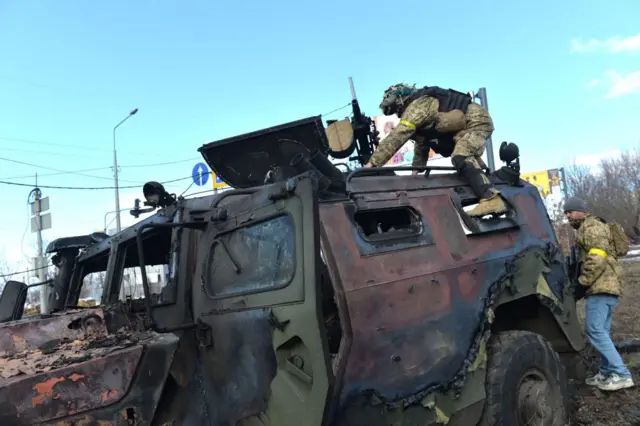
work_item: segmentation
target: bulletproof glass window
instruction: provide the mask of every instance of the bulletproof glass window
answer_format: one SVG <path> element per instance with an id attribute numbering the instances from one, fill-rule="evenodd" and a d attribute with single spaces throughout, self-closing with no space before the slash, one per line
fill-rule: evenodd
<path id="1" fill-rule="evenodd" d="M 377 241 L 387 239 L 401 238 L 420 234 L 423 229 L 423 224 L 419 213 L 409 206 L 403 206 L 388 208 L 356 211 L 354 215 L 354 220 L 362 236 L 369 241 Z"/>
<path id="2" fill-rule="evenodd" d="M 207 281 L 207 294 L 213 298 L 222 298 L 283 288 L 289 284 L 294 277 L 296 265 L 295 246 L 295 230 L 293 218 L 288 214 L 274 217 L 220 234 L 211 243 L 208 260 L 205 265 Z"/>
<path id="3" fill-rule="evenodd" d="M 462 197 L 457 194 L 452 197 L 453 203 L 461 225 L 466 235 L 471 237 L 477 235 L 517 228 L 519 227 L 516 211 L 507 203 L 507 212 L 495 216 L 473 217 L 467 214 L 478 205 L 479 200 L 476 196 L 470 197 L 471 196 Z M 459 193 L 463 191 L 456 191 Z"/>
<path id="4" fill-rule="evenodd" d="M 355 235 L 358 242 L 357 246 L 361 255 L 365 256 L 434 244 L 433 236 L 430 229 L 419 212 L 411 206 L 395 206 L 372 209 L 362 209 L 356 210 L 352 204 L 346 204 L 345 208 L 347 215 L 351 218 Z"/>

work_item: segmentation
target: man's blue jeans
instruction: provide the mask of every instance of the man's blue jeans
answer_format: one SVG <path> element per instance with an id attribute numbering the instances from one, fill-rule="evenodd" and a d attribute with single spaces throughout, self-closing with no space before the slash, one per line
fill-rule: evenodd
<path id="1" fill-rule="evenodd" d="M 617 351 L 610 337 L 610 332 L 612 321 L 612 312 L 618 302 L 618 297 L 613 295 L 603 294 L 597 294 L 587 297 L 585 301 L 586 309 L 586 333 L 592 346 L 601 354 L 601 361 L 600 372 L 605 375 L 615 373 L 623 377 L 631 377 L 631 374 L 625 365 L 620 355 Z"/>

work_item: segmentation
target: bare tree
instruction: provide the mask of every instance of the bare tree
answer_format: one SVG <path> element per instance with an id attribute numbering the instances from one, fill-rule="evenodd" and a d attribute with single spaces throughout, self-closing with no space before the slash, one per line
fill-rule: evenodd
<path id="1" fill-rule="evenodd" d="M 12 272 L 9 267 L 8 264 L 4 258 L 0 258 L 0 293 L 3 291 L 5 284 L 12 278 L 8 275 Z"/>
<path id="2" fill-rule="evenodd" d="M 626 152 L 615 158 L 603 159 L 595 170 L 582 166 L 573 166 L 565 168 L 568 192 L 570 196 L 576 196 L 585 200 L 593 213 L 607 221 L 616 222 L 622 225 L 629 237 L 635 240 L 638 236 L 638 221 L 640 210 L 640 152 L 634 151 Z"/>

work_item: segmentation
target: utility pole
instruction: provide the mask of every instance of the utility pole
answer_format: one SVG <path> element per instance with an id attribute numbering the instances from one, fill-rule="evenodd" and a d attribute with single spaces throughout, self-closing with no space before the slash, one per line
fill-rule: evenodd
<path id="1" fill-rule="evenodd" d="M 122 124 L 129 118 L 133 115 L 135 115 L 138 111 L 137 107 L 130 112 L 128 116 L 118 123 L 113 129 L 113 150 L 114 172 L 115 199 L 116 213 L 116 226 L 118 234 L 121 230 L 120 210 L 119 195 L 118 170 L 116 148 L 116 129 Z"/>
<path id="2" fill-rule="evenodd" d="M 487 139 L 486 151 L 487 153 L 488 166 L 491 172 L 495 171 L 495 165 L 492 138 L 490 135 Z M 480 88 L 475 96 L 476 98 L 480 99 L 482 105 L 487 111 L 489 110 L 486 92 L 486 88 Z"/>

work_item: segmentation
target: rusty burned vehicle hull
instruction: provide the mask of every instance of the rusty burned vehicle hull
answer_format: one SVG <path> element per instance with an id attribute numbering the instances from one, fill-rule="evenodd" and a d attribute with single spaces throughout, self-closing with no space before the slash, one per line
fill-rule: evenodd
<path id="1" fill-rule="evenodd" d="M 326 426 L 501 425 L 496 419 L 519 417 L 519 405 L 509 405 L 519 379 L 496 381 L 496 372 L 518 370 L 518 356 L 510 356 L 509 341 L 526 346 L 543 361 L 530 360 L 549 384 L 550 394 L 560 403 L 547 424 L 554 426 L 566 416 L 566 376 L 558 356 L 570 356 L 584 346 L 562 253 L 538 191 L 521 179 L 509 180 L 494 172 L 490 177 L 511 207 L 507 216 L 485 220 L 470 218 L 464 208 L 477 201 L 466 182 L 456 175 L 396 176 L 394 170 L 336 173 L 314 152 L 324 145 L 319 116 L 204 146 L 200 150 L 212 169 L 235 189 L 215 196 L 180 200 L 118 235 L 84 249 L 75 267 L 65 310 L 50 317 L 0 324 L 2 424 L 178 424 L 188 426 Z M 118 300 L 124 266 L 159 261 L 171 258 L 171 291 L 163 291 L 163 303 L 152 305 L 147 277 L 143 274 L 145 300 L 139 305 Z M 102 307 L 74 311 L 83 263 L 107 255 Z M 247 167 L 246 158 L 259 159 L 259 167 Z M 507 390 L 502 383 L 516 383 Z"/>

